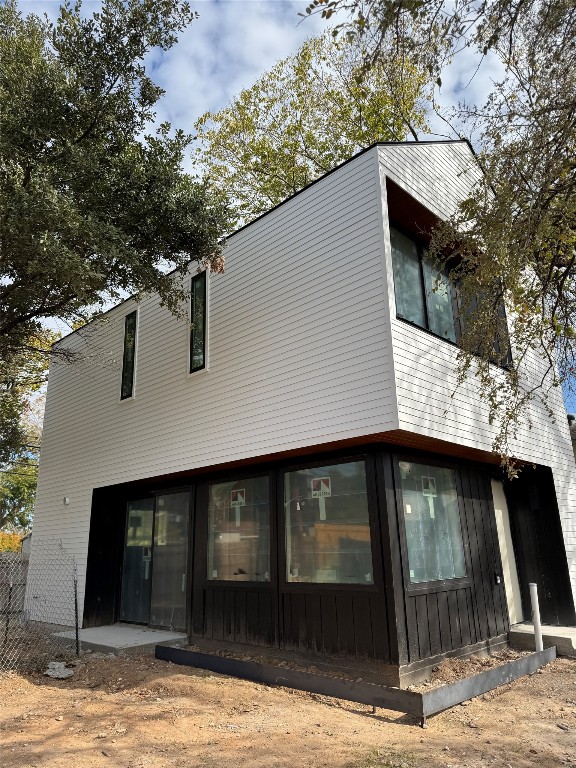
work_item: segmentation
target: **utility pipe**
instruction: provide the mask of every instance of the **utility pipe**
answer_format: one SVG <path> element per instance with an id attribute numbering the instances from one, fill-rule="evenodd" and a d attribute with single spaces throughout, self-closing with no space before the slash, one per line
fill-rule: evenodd
<path id="1" fill-rule="evenodd" d="M 536 652 L 542 651 L 543 647 L 542 630 L 541 625 L 538 596 L 537 585 L 536 583 L 530 583 L 529 585 L 532 611 L 532 620 L 534 628 L 535 644 L 535 648 Z"/>

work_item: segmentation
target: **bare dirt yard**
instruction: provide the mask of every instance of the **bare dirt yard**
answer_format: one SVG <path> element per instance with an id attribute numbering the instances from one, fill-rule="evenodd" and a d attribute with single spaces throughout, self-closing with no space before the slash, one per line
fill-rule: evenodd
<path id="1" fill-rule="evenodd" d="M 83 657 L 69 680 L 53 680 L 40 674 L 8 674 L 0 677 L 0 768 L 105 768 L 151 766 L 155 768 L 238 768 L 504 768 L 576 766 L 576 660 L 560 659 L 532 675 L 429 719 L 428 727 L 424 731 L 408 716 L 364 706 L 282 688 L 273 688 L 158 661 L 151 656 L 102 657 L 94 654 Z"/>

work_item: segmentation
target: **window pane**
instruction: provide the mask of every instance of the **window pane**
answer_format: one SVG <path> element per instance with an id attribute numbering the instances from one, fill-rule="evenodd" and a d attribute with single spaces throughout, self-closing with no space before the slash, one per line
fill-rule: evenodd
<path id="1" fill-rule="evenodd" d="M 408 462 L 399 462 L 410 575 L 410 582 L 415 583 L 464 577 L 466 572 L 455 477 L 453 470 Z"/>
<path id="2" fill-rule="evenodd" d="M 127 508 L 127 528 L 122 573 L 122 587 L 120 611 L 120 620 L 141 623 L 148 623 L 149 619 L 150 597 L 152 566 L 152 540 L 154 505 L 154 499 L 145 499 L 129 502 Z"/>
<path id="3" fill-rule="evenodd" d="M 270 581 L 269 483 L 267 476 L 211 485 L 209 491 L 208 571 L 208 580 L 243 581 Z"/>
<path id="4" fill-rule="evenodd" d="M 190 499 L 189 491 L 158 496 L 156 503 L 154 535 L 153 566 L 150 617 L 150 624 L 175 629 L 184 629 L 186 625 L 186 599 L 188 554 L 188 526 Z"/>
<path id="5" fill-rule="evenodd" d="M 288 582 L 327 583 L 373 583 L 371 542 L 364 461 L 347 463 L 295 471 L 285 474 L 286 554 L 287 561 L 286 578 Z"/>
<path id="6" fill-rule="evenodd" d="M 397 315 L 418 325 L 426 327 L 424 304 L 421 279 L 419 256 L 416 244 L 411 240 L 393 228 L 390 228 L 394 282 Z"/>
<path id="7" fill-rule="evenodd" d="M 192 279 L 191 292 L 191 325 L 190 348 L 190 370 L 191 372 L 205 368 L 205 336 L 206 314 L 206 272 L 203 272 Z"/>
<path id="8" fill-rule="evenodd" d="M 423 266 L 429 325 L 429 329 L 436 334 L 456 342 L 455 327 L 452 302 L 451 286 L 449 278 L 437 269 L 435 265 L 428 259 L 424 259 Z"/>
<path id="9" fill-rule="evenodd" d="M 136 322 L 137 312 L 135 311 L 125 317 L 124 349 L 123 352 L 123 362 L 121 392 L 121 399 L 130 398 L 133 393 L 136 334 Z"/>

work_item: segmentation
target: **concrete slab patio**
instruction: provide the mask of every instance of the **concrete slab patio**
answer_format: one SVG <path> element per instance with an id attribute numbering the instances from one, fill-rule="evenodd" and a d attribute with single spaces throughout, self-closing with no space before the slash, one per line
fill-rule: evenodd
<path id="1" fill-rule="evenodd" d="M 131 653 L 154 652 L 156 645 L 175 645 L 180 646 L 188 644 L 188 636 L 184 633 L 153 629 L 137 625 L 121 624 L 90 628 L 80 630 L 80 639 L 82 648 L 103 653 L 112 653 L 116 655 L 123 653 Z M 67 639 L 74 643 L 75 637 L 74 631 L 66 631 L 55 634 L 56 637 Z"/>
<path id="2" fill-rule="evenodd" d="M 556 646 L 558 655 L 576 658 L 576 627 L 567 627 L 542 625 L 543 642 L 544 648 Z M 534 627 L 532 623 L 523 623 L 510 626 L 509 640 L 511 646 L 524 650 L 534 650 L 535 645 L 534 634 Z"/>

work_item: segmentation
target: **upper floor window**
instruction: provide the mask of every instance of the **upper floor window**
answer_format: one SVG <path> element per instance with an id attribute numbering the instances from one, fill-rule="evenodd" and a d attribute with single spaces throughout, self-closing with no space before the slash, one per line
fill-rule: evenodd
<path id="1" fill-rule="evenodd" d="M 190 320 L 191 324 L 190 337 L 190 363 L 189 367 L 190 373 L 204 369 L 206 366 L 206 287 L 207 289 L 206 270 L 192 277 L 191 288 L 191 297 Z"/>
<path id="2" fill-rule="evenodd" d="M 121 399 L 126 399 L 132 397 L 134 386 L 135 360 L 136 344 L 137 318 L 137 311 L 133 311 L 125 317 L 124 341 L 121 389 Z"/>
<path id="3" fill-rule="evenodd" d="M 391 226 L 390 231 L 397 316 L 428 330 L 441 337 L 456 342 L 456 328 L 454 308 L 454 290 L 448 275 L 437 267 L 427 255 L 425 250 L 413 240 Z"/>

